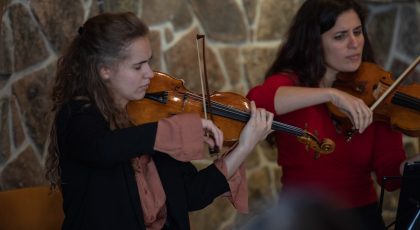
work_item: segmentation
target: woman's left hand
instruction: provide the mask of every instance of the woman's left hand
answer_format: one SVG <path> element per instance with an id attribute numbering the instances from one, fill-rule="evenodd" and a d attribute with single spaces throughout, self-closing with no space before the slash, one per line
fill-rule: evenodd
<path id="1" fill-rule="evenodd" d="M 251 100 L 251 115 L 249 120 L 245 126 L 242 130 L 240 135 L 238 144 L 224 159 L 226 164 L 227 172 L 226 177 L 230 178 L 243 162 L 246 158 L 252 151 L 256 144 L 261 140 L 265 139 L 270 132 L 272 132 L 271 127 L 274 115 L 264 109 L 257 109 L 255 103 Z"/>
<path id="2" fill-rule="evenodd" d="M 266 110 L 261 108 L 257 109 L 254 101 L 251 101 L 250 106 L 251 104 L 251 115 L 249 120 L 242 131 L 239 140 L 239 144 L 251 149 L 261 140 L 265 139 L 270 132 L 272 132 L 271 127 L 274 115 L 270 112 L 266 111 Z"/>

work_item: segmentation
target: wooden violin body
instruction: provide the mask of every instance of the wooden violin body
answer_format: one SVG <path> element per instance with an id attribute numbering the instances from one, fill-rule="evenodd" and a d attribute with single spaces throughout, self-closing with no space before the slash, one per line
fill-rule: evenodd
<path id="1" fill-rule="evenodd" d="M 392 128 L 401 132 L 407 135 L 416 137 L 420 135 L 420 84 L 416 83 L 410 85 L 397 87 L 387 95 L 384 99 L 373 111 L 373 120 L 389 123 Z M 377 100 L 394 82 L 391 73 L 383 70 L 378 65 L 371 63 L 363 62 L 358 71 L 351 73 L 343 73 L 338 75 L 333 87 L 348 93 L 363 100 L 368 107 L 372 106 Z M 336 107 L 329 102 L 328 107 L 333 117 L 338 123 L 341 129 L 345 131 L 351 129 L 351 121 Z"/>
<path id="2" fill-rule="evenodd" d="M 127 110 L 135 124 L 140 124 L 150 122 L 155 122 L 161 119 L 177 114 L 187 112 L 194 112 L 199 113 L 201 117 L 204 117 L 204 112 L 202 96 L 189 92 L 184 86 L 183 81 L 163 73 L 159 72 L 155 72 L 155 76 L 151 81 L 144 100 L 132 101 L 127 106 Z M 210 95 L 214 118 L 213 122 L 222 130 L 224 136 L 225 142 L 236 142 L 245 124 L 242 120 L 228 119 L 220 115 L 225 108 L 221 108 L 216 105 L 229 105 L 229 108 L 234 108 L 244 112 L 249 110 L 249 103 L 247 99 L 237 94 L 230 92 L 219 93 L 215 92 Z"/>

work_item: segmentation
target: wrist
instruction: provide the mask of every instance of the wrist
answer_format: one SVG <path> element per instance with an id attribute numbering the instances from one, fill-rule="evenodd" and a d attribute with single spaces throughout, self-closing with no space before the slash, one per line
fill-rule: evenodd
<path id="1" fill-rule="evenodd" d="M 334 102 L 337 94 L 337 89 L 333 88 L 325 88 L 326 92 L 327 102 Z"/>

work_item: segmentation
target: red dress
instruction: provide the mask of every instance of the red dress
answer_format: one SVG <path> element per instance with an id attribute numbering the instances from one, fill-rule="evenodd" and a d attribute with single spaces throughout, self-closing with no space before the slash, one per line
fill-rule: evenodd
<path id="1" fill-rule="evenodd" d="M 387 124 L 374 121 L 362 134 L 356 133 L 350 142 L 346 142 L 344 135 L 338 134 L 325 104 L 319 104 L 284 114 L 276 116 L 275 120 L 301 128 L 306 128 L 311 133 L 316 133 L 320 139 L 325 138 L 331 139 L 335 142 L 336 148 L 334 152 L 328 155 L 321 155 L 320 159 L 314 160 L 314 150 L 307 151 L 304 145 L 298 142 L 295 136 L 281 132 L 276 132 L 276 140 L 278 151 L 278 164 L 282 167 L 283 173 L 281 180 L 284 189 L 298 187 L 320 192 L 340 203 L 342 208 L 353 208 L 363 206 L 377 202 L 378 198 L 373 183 L 375 177 L 380 185 L 384 176 L 400 176 L 399 169 L 401 163 L 406 158 L 402 142 L 402 135 L 398 132 L 391 130 Z M 294 75 L 278 74 L 269 78 L 261 85 L 252 88 L 246 97 L 256 102 L 257 107 L 262 107 L 274 113 L 274 98 L 277 88 L 283 86 L 295 86 Z M 387 190 L 393 190 L 399 188 L 399 180 L 392 182 L 388 182 L 384 185 Z"/>

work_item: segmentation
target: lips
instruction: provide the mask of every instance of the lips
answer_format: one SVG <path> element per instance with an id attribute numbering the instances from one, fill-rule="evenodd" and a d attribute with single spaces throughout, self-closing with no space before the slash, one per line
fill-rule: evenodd
<path id="1" fill-rule="evenodd" d="M 149 86 L 149 84 L 145 85 L 139 87 L 141 88 L 148 88 Z"/>
<path id="2" fill-rule="evenodd" d="M 360 54 L 353 54 L 355 55 L 350 55 L 346 57 L 348 59 L 353 61 L 357 61 L 360 60 L 360 56 L 361 58 Z"/>

